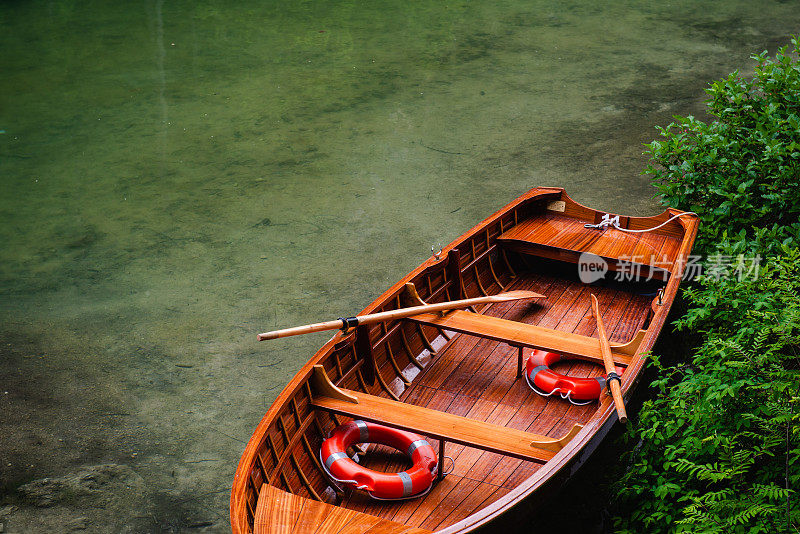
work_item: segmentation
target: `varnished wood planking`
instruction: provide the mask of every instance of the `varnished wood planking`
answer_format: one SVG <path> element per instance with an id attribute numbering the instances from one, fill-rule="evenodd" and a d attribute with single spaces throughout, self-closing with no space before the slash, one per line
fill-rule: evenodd
<path id="1" fill-rule="evenodd" d="M 418 506 L 407 520 L 403 521 L 405 524 L 422 527 L 422 523 L 429 519 L 432 514 L 440 513 L 446 508 L 448 509 L 447 513 L 442 513 L 442 519 L 448 515 L 463 498 L 462 492 L 469 487 L 469 492 L 476 487 L 478 483 L 474 481 L 464 479 L 460 477 L 453 476 L 447 478 L 436 486 L 434 488 L 426 499 Z"/>
<path id="2" fill-rule="evenodd" d="M 359 512 L 336 506 L 334 508 L 314 530 L 309 530 L 305 532 L 317 534 L 336 534 L 349 523 L 361 515 Z M 299 531 L 297 534 L 301 534 Z"/>
<path id="3" fill-rule="evenodd" d="M 306 503 L 297 518 L 293 531 L 294 534 L 300 534 L 314 532 L 327 518 L 330 514 L 338 509 L 338 507 L 323 503 Z"/>
<path id="4" fill-rule="evenodd" d="M 499 493 L 501 495 L 506 491 L 499 487 L 488 484 L 482 483 L 471 492 L 461 502 L 453 511 L 435 526 L 430 524 L 422 523 L 425 527 L 434 530 L 442 529 L 463 519 L 470 515 L 473 511 L 483 506 L 487 501 L 491 502 L 496 498 L 495 495 Z"/>
<path id="5" fill-rule="evenodd" d="M 370 515 L 328 504 L 309 500 L 265 484 L 261 489 L 254 527 L 256 534 L 306 534 L 310 533 L 325 534 L 360 534 L 368 532 L 388 534 L 399 534 L 409 532 L 409 526 Z M 418 533 L 429 531 L 417 529 L 411 531 Z"/>
<path id="6" fill-rule="evenodd" d="M 462 363 L 453 369 L 445 382 L 447 389 L 452 392 L 474 397 L 479 397 L 490 383 L 497 377 L 496 369 L 506 366 L 510 359 L 513 364 L 512 368 L 516 369 L 517 350 L 501 343 L 475 344 L 471 350 L 462 357 Z M 540 279 L 531 280 L 524 278 L 514 283 L 513 288 L 518 289 L 524 288 L 545 294 L 555 281 L 550 278 Z M 514 310 L 520 308 L 508 307 L 501 309 L 493 307 L 486 313 L 492 317 L 507 318 Z M 547 312 L 552 307 L 538 305 L 533 307 L 526 307 L 527 313 L 523 318 L 537 317 Z M 515 369 L 510 376 L 504 374 L 506 389 L 510 384 L 508 378 L 513 378 Z M 473 373 L 465 372 L 461 369 L 477 367 Z M 516 320 L 521 317 L 517 311 Z M 477 353 L 480 349 L 484 354 Z M 548 301 L 552 297 L 548 294 Z M 470 362 L 477 362 L 477 366 Z"/>
<path id="7" fill-rule="evenodd" d="M 677 250 L 680 243 L 680 238 L 657 232 L 629 233 L 609 227 L 601 229 L 588 229 L 583 227 L 586 222 L 569 217 L 548 213 L 529 219 L 510 229 L 498 238 L 500 242 L 513 241 L 594 254 L 602 257 L 632 261 L 646 265 L 651 265 L 661 261 L 665 255 L 669 262 L 674 261 Z"/>
<path id="8" fill-rule="evenodd" d="M 467 478 L 460 478 L 453 489 L 449 492 L 435 508 L 431 510 L 420 524 L 421 528 L 433 529 L 450 514 L 458 508 L 461 504 L 481 483 Z"/>
<path id="9" fill-rule="evenodd" d="M 280 490 L 264 483 L 260 491 L 254 524 L 254 534 L 291 534 L 304 507 L 308 500 L 300 496 Z"/>

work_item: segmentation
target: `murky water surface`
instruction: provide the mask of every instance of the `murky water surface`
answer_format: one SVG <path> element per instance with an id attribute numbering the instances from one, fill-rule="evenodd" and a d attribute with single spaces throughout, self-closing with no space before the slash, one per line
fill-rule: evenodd
<path id="1" fill-rule="evenodd" d="M 642 145 L 674 114 L 700 113 L 705 83 L 736 68 L 748 69 L 750 53 L 785 43 L 800 21 L 798 2 L 748 1 L 671 2 L 507 1 L 495 2 L 211 1 L 63 2 L 3 2 L 0 7 L 0 512 L 6 531 L 47 531 L 54 521 L 82 521 L 96 531 L 227 530 L 227 498 L 232 476 L 245 442 L 273 398 L 328 334 L 256 344 L 255 332 L 355 313 L 428 255 L 432 243 L 446 243 L 530 187 L 559 184 L 580 202 L 611 211 L 641 215 L 659 211 L 643 169 Z M 35 478 L 66 476 L 99 464 L 116 464 L 129 482 L 58 496 L 50 507 L 32 508 L 16 489 Z"/>

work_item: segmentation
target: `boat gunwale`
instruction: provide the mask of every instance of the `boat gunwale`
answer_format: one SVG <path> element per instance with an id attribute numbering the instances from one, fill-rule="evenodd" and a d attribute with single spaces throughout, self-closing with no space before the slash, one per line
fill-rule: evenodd
<path id="1" fill-rule="evenodd" d="M 234 532 L 252 532 L 247 519 L 246 488 L 251 468 L 269 429 L 311 376 L 314 365 L 323 363 L 336 347 L 350 335 L 337 332 L 304 364 L 281 391 L 262 418 L 248 441 L 237 466 L 231 491 L 230 506 L 231 527 Z M 513 490 L 490 505 L 472 514 L 463 520 L 448 527 L 439 532 L 448 533 L 469 531 L 503 514 L 568 464 L 571 459 L 596 437 L 597 431 L 613 413 L 613 403 L 606 398 L 580 432 L 559 452 L 531 476 Z M 513 210 L 551 196 L 570 202 L 579 208 L 598 215 L 606 212 L 584 206 L 570 198 L 563 188 L 537 187 L 511 201 L 462 234 L 442 249 L 441 258 Z M 670 277 L 664 292 L 664 304 L 655 312 L 642 342 L 629 367 L 632 371 L 624 374 L 622 387 L 624 396 L 636 382 L 644 362 L 644 354 L 650 350 L 662 328 L 676 294 L 686 262 L 681 261 L 679 270 Z M 441 259 L 430 257 L 403 277 L 363 309 L 359 315 L 373 312 L 395 299 L 405 289 L 405 284 L 441 263 Z M 696 217 L 687 221 L 684 217 L 677 219 L 684 233 L 676 258 L 680 259 L 690 252 L 698 226 Z M 628 221 L 635 220 L 638 225 L 646 222 L 661 223 L 682 212 L 669 208 L 660 214 L 647 217 L 628 217 Z"/>

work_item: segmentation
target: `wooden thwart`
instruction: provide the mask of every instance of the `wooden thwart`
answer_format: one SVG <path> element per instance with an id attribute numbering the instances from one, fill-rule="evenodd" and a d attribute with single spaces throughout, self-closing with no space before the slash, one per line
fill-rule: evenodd
<path id="1" fill-rule="evenodd" d="M 458 310 L 450 312 L 443 316 L 431 313 L 416 315 L 406 318 L 409 320 L 467 334 L 483 337 L 507 343 L 513 346 L 540 349 L 603 364 L 603 358 L 597 338 L 559 331 L 519 322 L 465 311 Z M 633 356 L 641 341 L 643 332 L 640 332 L 632 341 L 624 345 L 611 346 L 614 362 L 619 365 L 629 365 Z"/>
<path id="2" fill-rule="evenodd" d="M 571 440 L 583 427 L 576 424 L 569 433 L 558 439 L 522 431 L 397 401 L 358 392 L 340 389 L 331 384 L 321 391 L 317 390 L 312 400 L 314 406 L 332 412 L 423 434 L 431 437 L 513 457 L 543 463 L 549 460 Z M 314 369 L 314 384 L 327 380 L 323 366 L 317 365 Z M 333 387 L 341 394 L 327 395 Z"/>

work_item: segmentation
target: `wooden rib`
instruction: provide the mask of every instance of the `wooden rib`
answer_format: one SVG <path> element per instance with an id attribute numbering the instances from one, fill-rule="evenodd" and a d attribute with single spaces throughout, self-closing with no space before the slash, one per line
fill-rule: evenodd
<path id="1" fill-rule="evenodd" d="M 335 385 L 340 386 L 344 385 L 344 382 L 348 379 L 357 371 L 362 367 L 364 363 L 364 359 L 359 359 L 336 381 Z"/>
<path id="2" fill-rule="evenodd" d="M 430 279 L 430 276 L 427 277 L 429 291 L 428 298 L 427 302 L 432 302 L 434 301 L 436 295 L 443 287 L 439 287 L 436 292 L 433 290 Z M 440 335 L 442 335 L 445 339 L 449 341 L 450 337 L 445 332 L 443 329 L 437 329 Z M 420 300 L 419 301 L 424 303 L 426 302 L 421 299 L 417 293 L 416 297 Z"/>
<path id="3" fill-rule="evenodd" d="M 250 518 L 253 522 L 254 525 L 257 511 L 257 508 L 253 508 L 253 504 L 250 501 L 250 499 L 246 499 L 246 507 L 248 512 L 249 520 Z M 256 507 L 258 503 L 258 498 L 256 496 Z"/>
<path id="4" fill-rule="evenodd" d="M 299 427 L 301 423 L 301 418 L 299 414 L 299 409 L 297 403 L 296 397 L 294 395 L 291 400 L 292 411 L 293 411 L 298 428 Z"/>
<path id="5" fill-rule="evenodd" d="M 448 269 L 445 267 L 442 271 L 443 280 L 442 284 L 438 290 L 444 289 L 446 296 L 447 301 L 453 300 L 452 293 L 451 295 L 450 288 L 452 285 L 448 277 Z"/>
<path id="6" fill-rule="evenodd" d="M 500 281 L 494 270 L 493 265 L 492 258 L 491 260 L 491 253 L 488 257 L 488 261 L 490 272 L 493 278 L 499 287 L 500 291 L 504 291 L 505 287 Z M 489 233 L 487 228 L 486 234 L 487 240 L 487 248 L 489 241 Z"/>
<path id="7" fill-rule="evenodd" d="M 293 450 L 299 442 L 302 435 L 308 428 L 315 419 L 314 413 L 310 413 L 305 419 L 302 424 L 297 430 L 288 442 L 284 451 L 273 470 L 273 474 L 280 471 L 286 461 L 291 455 Z M 281 426 L 283 426 L 281 418 Z"/>
<path id="8" fill-rule="evenodd" d="M 354 344 L 351 347 L 354 362 L 363 362 L 363 373 L 362 378 L 366 379 L 370 384 L 374 384 L 375 375 L 377 371 L 377 366 L 375 354 L 370 339 L 370 326 L 366 325 L 358 325 L 356 328 L 356 336 Z M 362 373 L 362 369 L 359 369 L 358 373 Z"/>
<path id="9" fill-rule="evenodd" d="M 264 464 L 263 458 L 261 456 L 260 452 L 256 454 L 256 462 L 262 474 L 262 475 L 267 482 L 270 482 L 271 480 L 269 476 L 265 465 Z"/>
<path id="10" fill-rule="evenodd" d="M 339 426 L 342 424 L 343 424 L 341 420 L 338 416 L 337 414 L 330 414 L 332 415 L 332 419 L 334 426 Z"/>
<path id="11" fill-rule="evenodd" d="M 407 387 L 412 383 L 405 378 L 395 359 L 389 343 L 387 342 L 385 346 L 387 353 L 388 358 L 397 375 L 405 385 Z"/>
<path id="12" fill-rule="evenodd" d="M 310 444 L 306 435 L 303 433 L 301 438 L 307 453 L 311 457 L 317 468 L 320 472 L 324 472 L 321 465 L 320 461 Z M 316 420 L 316 415 L 314 418 L 316 424 L 318 424 Z M 320 432 L 321 436 L 323 434 Z"/>
<path id="13" fill-rule="evenodd" d="M 475 247 L 474 249 L 474 243 L 472 244 L 473 250 L 473 258 L 463 267 L 463 271 L 467 271 L 473 268 L 482 260 L 489 254 L 497 248 L 497 245 L 492 245 L 486 250 L 482 252 L 476 256 Z"/>
<path id="14" fill-rule="evenodd" d="M 280 458 L 277 452 L 274 441 L 271 434 L 267 434 L 266 439 L 269 443 L 269 449 L 272 454 L 273 457 L 276 464 L 276 466 Z"/>
<path id="15" fill-rule="evenodd" d="M 338 351 L 334 353 L 336 365 L 340 378 L 344 375 L 343 369 Z"/>
<path id="16" fill-rule="evenodd" d="M 281 431 L 283 437 L 287 444 L 290 442 L 290 438 L 286 429 L 285 423 L 283 419 L 283 414 L 282 414 L 278 416 L 277 421 L 277 425 Z"/>
<path id="17" fill-rule="evenodd" d="M 484 288 L 480 280 L 480 274 L 478 269 L 477 258 L 475 258 L 476 254 L 475 249 L 474 239 L 470 241 L 474 258 L 473 262 L 473 270 L 479 290 L 486 297 L 488 294 Z M 490 249 L 487 249 L 483 254 L 488 254 Z M 484 257 L 482 253 L 481 258 Z"/>
<path id="18" fill-rule="evenodd" d="M 309 492 L 317 501 L 324 501 L 317 493 L 301 468 L 293 452 L 290 455 L 290 460 L 299 476 Z"/>
<path id="19" fill-rule="evenodd" d="M 314 423 L 320 436 L 324 437 L 326 434 L 322 425 L 316 417 L 315 416 Z"/>
<path id="20" fill-rule="evenodd" d="M 271 477 L 270 478 L 273 483 L 275 479 L 275 473 L 277 472 L 289 492 L 293 491 L 287 477 L 282 470 L 283 469 L 275 468 Z M 279 460 L 277 457 L 277 453 L 275 450 L 275 446 L 271 434 L 267 434 L 267 438 L 270 442 L 272 448 L 273 454 L 276 458 L 276 465 L 279 465 Z"/>
<path id="21" fill-rule="evenodd" d="M 416 355 L 414 355 L 410 347 L 404 328 L 401 328 L 401 338 L 404 348 L 407 353 L 412 364 L 414 364 L 418 369 L 423 370 L 424 366 L 418 361 Z"/>
<path id="22" fill-rule="evenodd" d="M 517 278 L 517 274 L 516 273 L 512 267 L 507 257 L 507 256 L 506 252 L 504 248 L 501 248 L 501 254 L 505 264 L 510 273 L 512 278 Z"/>
<path id="23" fill-rule="evenodd" d="M 392 391 L 389 387 L 382 375 L 379 368 L 377 368 L 375 373 L 379 383 L 386 392 L 395 400 L 399 401 L 399 396 Z"/>
<path id="24" fill-rule="evenodd" d="M 397 325 L 400 329 L 400 333 L 403 343 L 403 347 L 408 355 L 408 359 L 421 370 L 425 368 L 418 362 L 415 354 L 413 354 L 406 338 L 406 332 L 403 328 L 404 322 L 398 320 Z M 400 294 L 398 293 L 395 297 L 395 301 L 397 305 L 397 308 L 401 308 L 402 304 L 400 300 Z M 441 330 L 442 335 L 448 340 L 451 339 L 444 332 L 444 330 Z M 424 302 L 420 297 L 420 301 L 424 303 Z M 419 297 L 417 293 L 417 299 Z M 448 297 L 449 299 L 449 292 Z"/>
<path id="25" fill-rule="evenodd" d="M 356 376 L 358 381 L 360 385 L 364 391 L 368 391 L 368 388 L 366 384 L 360 368 L 359 367 L 356 371 Z M 377 370 L 376 373 L 377 375 Z"/>
<path id="26" fill-rule="evenodd" d="M 432 345 L 425 334 L 422 327 L 419 323 L 415 323 L 417 328 L 423 344 L 432 356 L 436 356 L 438 353 Z"/>
<path id="27" fill-rule="evenodd" d="M 398 327 L 402 324 L 402 320 L 395 320 L 390 329 L 386 327 L 388 322 L 381 322 L 382 332 L 383 332 L 380 337 L 372 346 L 375 349 L 386 342 L 396 331 Z"/>
<path id="28" fill-rule="evenodd" d="M 414 304 L 412 305 L 427 304 L 419 295 L 414 284 L 410 282 L 405 284 L 406 293 L 408 300 Z M 432 356 L 436 356 L 437 352 L 430 342 L 422 329 L 421 325 L 416 324 L 422 342 Z"/>

